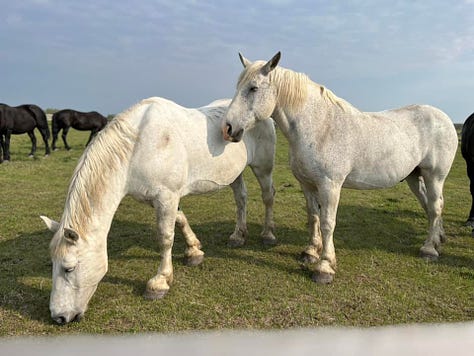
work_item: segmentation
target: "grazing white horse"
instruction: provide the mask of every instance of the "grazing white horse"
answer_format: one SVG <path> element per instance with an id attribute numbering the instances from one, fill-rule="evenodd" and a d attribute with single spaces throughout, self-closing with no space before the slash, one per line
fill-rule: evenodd
<path id="1" fill-rule="evenodd" d="M 415 105 L 379 112 L 362 112 L 324 87 L 313 82 L 306 75 L 276 66 L 281 56 L 279 51 L 271 60 L 251 62 L 239 53 L 244 69 L 239 78 L 235 95 L 227 111 L 222 128 L 225 140 L 240 142 L 243 133 L 271 115 L 289 141 L 291 169 L 300 183 L 306 199 L 311 241 L 303 254 L 312 262 L 319 260 L 312 280 L 321 283 L 332 283 L 335 274 L 336 260 L 333 237 L 341 188 L 370 189 L 390 187 L 405 179 L 427 214 L 429 222 L 429 234 L 421 250 L 421 256 L 434 259 L 439 256 L 439 247 L 444 235 L 441 215 L 443 207 L 443 186 L 455 156 L 458 140 L 454 125 L 446 114 L 431 106 Z"/>
<path id="2" fill-rule="evenodd" d="M 55 232 L 50 245 L 53 266 L 50 305 L 51 316 L 59 324 L 81 319 L 89 301 L 107 270 L 107 237 L 115 212 L 124 196 L 128 194 L 153 206 L 156 211 L 158 230 L 158 239 L 161 249 L 161 262 L 156 275 L 148 281 L 145 294 L 147 298 L 155 299 L 163 297 L 169 289 L 173 279 L 172 252 L 175 224 L 182 228 L 187 246 L 185 254 L 190 264 L 199 264 L 203 258 L 200 243 L 190 228 L 184 215 L 178 208 L 180 198 L 189 194 L 205 193 L 230 185 L 233 190 L 237 206 L 237 225 L 229 240 L 233 246 L 242 244 L 247 233 L 246 220 L 246 190 L 242 176 L 245 166 L 250 165 L 262 189 L 262 196 L 265 207 L 265 221 L 262 235 L 264 242 L 274 243 L 272 209 L 274 198 L 272 175 L 276 137 L 272 119 L 264 120 L 246 135 L 241 144 L 236 145 L 223 140 L 221 133 L 221 120 L 231 100 L 222 100 L 197 109 L 187 109 L 163 98 L 148 98 L 120 114 L 103 130 L 96 137 L 86 149 L 77 166 L 71 180 L 63 214 L 59 223 L 46 217 L 42 217 L 49 229 Z"/>

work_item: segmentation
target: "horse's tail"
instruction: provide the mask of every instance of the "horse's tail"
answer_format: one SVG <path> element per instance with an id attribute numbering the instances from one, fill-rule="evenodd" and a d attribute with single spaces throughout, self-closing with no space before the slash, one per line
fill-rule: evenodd
<path id="1" fill-rule="evenodd" d="M 51 135 L 45 112 L 39 107 L 35 105 L 26 105 L 27 109 L 33 116 L 36 122 L 37 126 L 41 131 L 45 133 L 45 136 L 47 140 L 49 139 Z"/>
<path id="2" fill-rule="evenodd" d="M 60 112 L 58 111 L 52 115 L 52 129 L 53 137 L 56 137 L 60 129 L 58 122 L 60 119 Z"/>

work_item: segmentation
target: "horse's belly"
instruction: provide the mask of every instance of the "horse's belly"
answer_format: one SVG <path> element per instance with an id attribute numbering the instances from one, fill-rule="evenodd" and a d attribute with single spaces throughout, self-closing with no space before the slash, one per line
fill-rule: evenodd
<path id="1" fill-rule="evenodd" d="M 224 164 L 207 164 L 203 163 L 200 167 L 196 167 L 190 174 L 188 179 L 188 183 L 185 195 L 188 194 L 201 194 L 211 192 L 222 188 L 228 186 L 236 180 L 238 176 L 242 173 L 246 166 L 246 161 L 244 159 Z"/>
<path id="2" fill-rule="evenodd" d="M 405 170 L 396 171 L 384 170 L 367 171 L 363 172 L 351 172 L 346 178 L 343 184 L 343 188 L 362 189 L 379 189 L 392 187 L 407 177 L 411 172 L 410 168 Z"/>
<path id="3" fill-rule="evenodd" d="M 194 195 L 199 194 L 203 194 L 215 191 L 223 188 L 228 186 L 228 184 L 221 184 L 221 183 L 210 180 L 197 180 L 188 185 L 188 186 L 186 190 L 183 195 L 187 195 L 190 194 Z"/>
<path id="4" fill-rule="evenodd" d="M 200 194 L 214 191 L 229 185 L 234 182 L 237 177 L 241 174 L 247 165 L 247 152 L 244 145 L 231 144 L 222 147 L 222 152 L 211 154 L 206 150 L 195 150 L 188 158 L 191 163 L 189 166 L 188 177 L 187 194 Z"/>

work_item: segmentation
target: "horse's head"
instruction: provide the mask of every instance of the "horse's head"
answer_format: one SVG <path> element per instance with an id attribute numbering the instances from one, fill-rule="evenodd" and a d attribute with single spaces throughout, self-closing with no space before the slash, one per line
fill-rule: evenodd
<path id="1" fill-rule="evenodd" d="M 277 87 L 271 83 L 269 75 L 276 67 L 280 59 L 281 55 L 279 51 L 269 62 L 257 61 L 253 63 L 246 59 L 243 55 L 239 53 L 240 59 L 244 67 L 243 71 L 240 75 L 236 92 L 224 118 L 222 124 L 222 128 L 224 139 L 234 142 L 240 141 L 245 130 L 254 127 L 257 121 L 269 118 L 272 114 L 275 108 L 278 97 Z"/>
<path id="2" fill-rule="evenodd" d="M 75 231 L 69 228 L 62 228 L 60 224 L 46 217 L 41 217 L 49 229 L 55 233 L 51 243 L 52 273 L 52 289 L 50 299 L 50 309 L 52 319 L 59 324 L 65 324 L 72 321 L 79 321 L 85 313 L 88 303 L 95 291 L 100 281 L 107 271 L 107 259 L 106 246 L 96 245 L 91 241 L 82 237 Z"/>

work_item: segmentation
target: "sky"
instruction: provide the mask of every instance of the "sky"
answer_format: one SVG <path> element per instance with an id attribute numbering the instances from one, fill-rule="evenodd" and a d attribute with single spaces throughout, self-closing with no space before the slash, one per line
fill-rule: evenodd
<path id="1" fill-rule="evenodd" d="M 164 97 L 187 107 L 200 107 L 218 98 L 233 97 L 237 78 L 242 69 L 237 52 L 252 60 L 268 60 L 278 51 L 282 52 L 281 66 L 306 74 L 314 81 L 325 86 L 363 111 L 378 111 L 416 103 L 433 105 L 445 111 L 455 123 L 462 123 L 474 110 L 474 0 L 326 0 L 255 0 L 251 1 L 143 0 L 138 1 L 108 0 L 0 0 L 0 101 L 12 105 L 34 103 L 44 108 L 69 108 L 81 111 L 96 110 L 106 115 L 119 113 L 142 99 L 152 96 Z"/>

